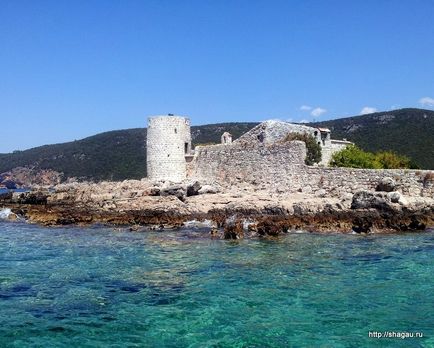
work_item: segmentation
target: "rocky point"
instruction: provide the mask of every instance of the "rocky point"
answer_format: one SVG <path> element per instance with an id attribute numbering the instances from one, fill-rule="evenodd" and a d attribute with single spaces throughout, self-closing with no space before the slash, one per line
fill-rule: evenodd
<path id="1" fill-rule="evenodd" d="M 52 189 L 37 187 L 26 193 L 11 192 L 0 195 L 0 207 L 10 209 L 13 214 L 29 221 L 46 225 L 90 224 L 99 223 L 130 226 L 134 230 L 176 228 L 188 225 L 193 221 L 208 227 L 211 238 L 234 239 L 256 237 L 273 237 L 292 230 L 302 230 L 322 232 L 363 233 L 422 230 L 434 225 L 434 201 L 432 197 L 405 196 L 401 193 L 393 190 L 393 182 L 386 180 L 378 183 L 376 191 L 359 190 L 355 192 L 331 197 L 302 193 L 291 193 L 278 190 L 272 191 L 250 184 L 240 184 L 235 186 L 223 187 L 217 184 L 203 184 L 197 181 L 178 184 L 167 182 L 152 182 L 144 179 L 140 181 L 130 180 L 119 182 L 81 183 L 58 184 Z"/>

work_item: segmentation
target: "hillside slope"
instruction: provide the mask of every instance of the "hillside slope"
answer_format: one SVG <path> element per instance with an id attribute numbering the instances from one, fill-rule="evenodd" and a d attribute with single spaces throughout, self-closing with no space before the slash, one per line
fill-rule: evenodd
<path id="1" fill-rule="evenodd" d="M 141 128 L 105 132 L 81 140 L 60 144 L 48 145 L 9 154 L 0 154 L 0 173 L 7 172 L 14 168 L 28 166 L 38 169 L 49 169 L 64 173 L 64 178 L 75 177 L 84 179 L 107 180 L 139 179 L 146 176 L 146 128 Z M 392 150 L 408 156 L 420 167 L 426 169 L 434 169 L 434 111 L 418 109 L 402 109 L 315 123 L 310 125 L 329 127 L 332 131 L 332 137 L 336 139 L 345 138 L 354 142 L 367 151 Z M 192 127 L 192 134 L 193 144 L 219 143 L 221 134 L 225 131 L 232 133 L 234 140 L 253 127 L 258 123 L 224 123 Z"/>
<path id="2" fill-rule="evenodd" d="M 345 138 L 350 141 L 354 142 L 363 149 L 368 151 L 391 150 L 409 157 L 421 168 L 426 169 L 434 169 L 434 111 L 430 110 L 416 109 L 407 108 L 397 110 L 382 112 L 359 116 L 344 118 L 309 124 L 317 126 L 324 126 L 331 129 L 332 138 L 337 139 Z"/>
<path id="3" fill-rule="evenodd" d="M 64 174 L 64 178 L 75 177 L 83 179 L 110 180 L 139 179 L 146 176 L 146 128 L 141 128 L 112 131 L 99 134 L 77 141 L 51 145 L 47 145 L 8 154 L 0 154 L 0 173 L 7 172 L 14 168 L 28 166 L 38 169 L 51 169 Z M 254 127 L 257 123 L 223 123 L 219 124 L 196 126 L 192 127 L 192 138 L 194 144 L 213 143 L 220 142 L 220 136 L 225 131 L 231 132 L 235 138 Z"/>

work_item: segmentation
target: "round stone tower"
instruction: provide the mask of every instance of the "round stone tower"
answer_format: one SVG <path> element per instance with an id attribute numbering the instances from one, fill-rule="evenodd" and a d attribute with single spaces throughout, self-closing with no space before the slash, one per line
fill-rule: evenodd
<path id="1" fill-rule="evenodd" d="M 186 178 L 186 161 L 185 156 L 190 154 L 191 150 L 191 143 L 190 122 L 188 118 L 179 116 L 174 116 L 169 114 L 168 116 L 153 116 L 148 118 L 147 137 L 147 175 L 150 180 L 166 180 L 176 182 L 180 182 Z"/>

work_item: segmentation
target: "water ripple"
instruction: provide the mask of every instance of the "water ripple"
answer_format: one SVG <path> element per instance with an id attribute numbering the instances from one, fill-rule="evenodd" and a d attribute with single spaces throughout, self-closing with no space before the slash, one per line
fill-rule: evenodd
<path id="1" fill-rule="evenodd" d="M 429 346 L 433 345 L 434 301 L 434 236 L 433 232 L 412 234 L 367 236 L 305 233 L 291 234 L 276 240 L 241 240 L 236 243 L 209 239 L 205 230 L 192 230 L 140 233 L 103 228 L 46 228 L 25 224 L 0 223 L 0 346 L 13 347 L 37 346 L 52 347 L 138 346 L 151 347 L 273 347 L 296 346 L 353 347 L 378 345 L 391 346 Z M 368 338 L 368 331 L 421 331 L 426 336 L 421 340 L 401 340 L 377 341 Z"/>

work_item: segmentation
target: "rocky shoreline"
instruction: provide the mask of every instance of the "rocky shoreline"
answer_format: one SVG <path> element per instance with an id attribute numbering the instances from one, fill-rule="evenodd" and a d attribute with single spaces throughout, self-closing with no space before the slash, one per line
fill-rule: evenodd
<path id="1" fill-rule="evenodd" d="M 106 224 L 116 226 L 128 226 L 132 230 L 179 228 L 194 221 L 199 222 L 206 221 L 211 237 L 230 239 L 275 236 L 294 230 L 325 232 L 358 233 L 385 233 L 407 231 L 418 231 L 434 226 L 434 201 L 433 197 L 405 196 L 395 190 L 393 179 L 386 179 L 379 183 L 376 191 L 367 191 L 363 190 L 332 197 L 300 193 L 270 192 L 248 184 L 226 187 L 195 182 L 176 184 L 165 182 L 153 183 L 146 180 L 117 182 L 60 184 L 49 190 L 40 186 L 27 193 L 7 193 L 0 195 L 0 209 L 8 208 L 13 213 L 9 218 L 22 217 L 32 223 L 36 223 L 48 226 Z"/>

